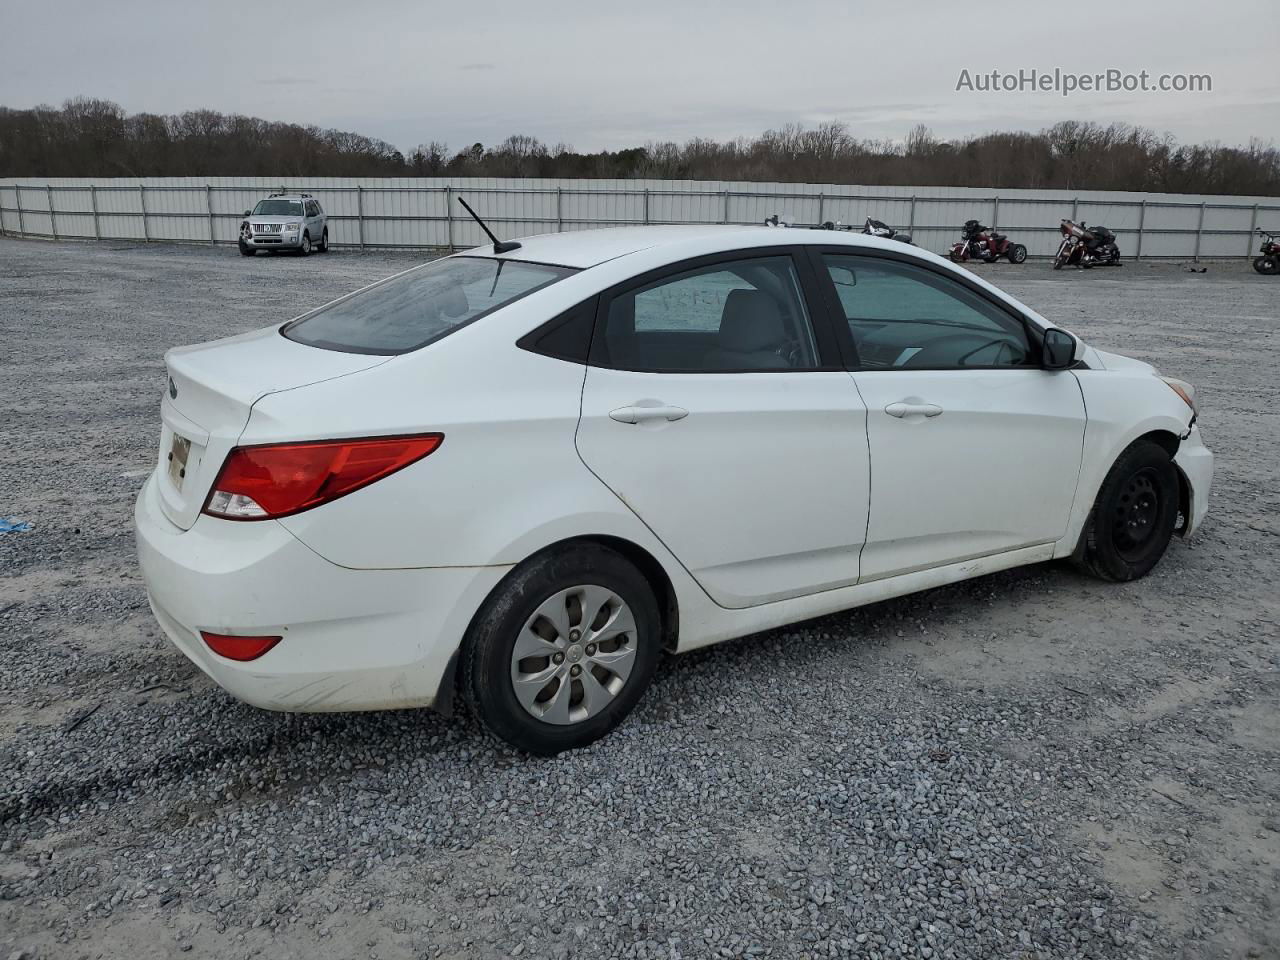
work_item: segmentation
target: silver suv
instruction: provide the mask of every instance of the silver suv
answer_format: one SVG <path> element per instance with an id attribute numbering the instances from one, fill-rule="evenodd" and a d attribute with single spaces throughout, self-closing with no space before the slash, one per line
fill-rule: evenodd
<path id="1" fill-rule="evenodd" d="M 305 256 L 316 250 L 323 253 L 328 251 L 329 245 L 327 218 L 318 201 L 307 193 L 275 193 L 257 203 L 251 212 L 246 210 L 240 228 L 238 247 L 243 256 L 252 256 L 259 250 L 291 249 Z"/>

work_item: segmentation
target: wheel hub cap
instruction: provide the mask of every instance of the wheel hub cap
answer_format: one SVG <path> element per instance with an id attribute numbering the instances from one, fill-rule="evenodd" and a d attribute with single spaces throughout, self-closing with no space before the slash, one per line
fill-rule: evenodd
<path id="1" fill-rule="evenodd" d="M 635 618 L 625 601 L 610 589 L 595 585 L 581 585 L 559 591 L 542 602 L 526 622 L 517 637 L 511 655 L 511 682 L 516 698 L 528 714 L 544 722 L 561 725 L 583 722 L 606 708 L 624 688 L 635 662 L 637 643 Z"/>

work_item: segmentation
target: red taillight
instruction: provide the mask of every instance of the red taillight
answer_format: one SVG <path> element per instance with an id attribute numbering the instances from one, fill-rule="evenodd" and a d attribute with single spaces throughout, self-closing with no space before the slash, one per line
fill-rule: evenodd
<path id="1" fill-rule="evenodd" d="M 250 661 L 262 656 L 283 639 L 279 636 L 238 636 L 219 634 L 201 631 L 201 636 L 209 648 L 222 657 L 238 661 Z"/>
<path id="2" fill-rule="evenodd" d="M 203 510 L 210 515 L 237 520 L 258 520 L 290 515 L 326 503 L 376 481 L 432 453 L 441 445 L 443 434 L 433 433 L 420 435 L 290 443 L 237 447 L 229 454 L 214 483 Z"/>

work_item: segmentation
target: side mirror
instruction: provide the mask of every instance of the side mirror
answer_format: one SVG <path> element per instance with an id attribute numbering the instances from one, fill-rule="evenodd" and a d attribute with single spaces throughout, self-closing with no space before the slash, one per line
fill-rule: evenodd
<path id="1" fill-rule="evenodd" d="M 247 218 L 247 217 L 251 216 L 251 211 L 249 210 L 245 210 L 243 216 Z"/>
<path id="2" fill-rule="evenodd" d="M 1046 330 L 1043 337 L 1041 366 L 1045 369 L 1065 369 L 1073 365 L 1076 345 L 1076 341 L 1073 336 L 1064 330 L 1057 328 L 1051 328 Z"/>

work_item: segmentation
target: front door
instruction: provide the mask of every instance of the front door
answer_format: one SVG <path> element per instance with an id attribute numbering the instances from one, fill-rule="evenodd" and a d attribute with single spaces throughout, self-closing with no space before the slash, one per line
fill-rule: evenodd
<path id="1" fill-rule="evenodd" d="M 817 327 L 800 281 L 809 265 L 786 250 L 752 251 L 676 267 L 602 298 L 585 382 L 577 445 L 584 462 L 654 532 L 719 605 L 742 607 L 852 584 L 858 579 L 858 558 L 866 528 L 869 483 L 865 410 L 847 372 L 838 363 L 830 329 Z"/>
<path id="2" fill-rule="evenodd" d="M 827 253 L 820 257 L 846 320 L 858 362 L 853 378 L 866 405 L 872 474 L 869 523 L 861 563 L 861 579 L 867 581 L 1058 540 L 1065 534 L 1081 462 L 1086 417 L 1080 386 L 1071 371 L 1039 369 L 1037 349 L 1023 320 L 984 295 L 930 266 L 870 256 Z"/>

